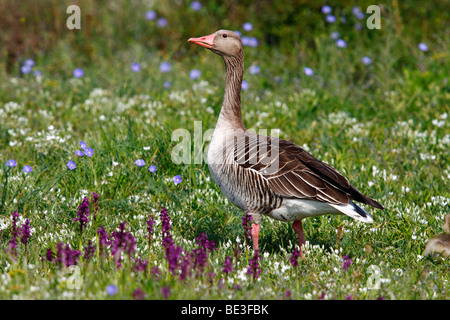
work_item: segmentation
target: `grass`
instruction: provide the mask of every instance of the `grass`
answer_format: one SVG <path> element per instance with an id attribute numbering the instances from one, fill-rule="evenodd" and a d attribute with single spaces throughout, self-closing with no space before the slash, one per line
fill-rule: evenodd
<path id="1" fill-rule="evenodd" d="M 33 70 L 41 70 L 42 77 L 19 73 L 21 63 L 31 56 L 23 55 L 11 72 L 2 71 L 3 80 L 0 85 L 0 299 L 9 299 L 243 299 L 446 299 L 450 298 L 449 259 L 422 257 L 427 239 L 440 232 L 450 197 L 449 131 L 448 30 L 440 30 L 433 39 L 418 41 L 413 35 L 399 34 L 394 16 L 382 16 L 385 27 L 380 31 L 356 30 L 348 24 L 325 25 L 321 13 L 314 16 L 314 32 L 293 43 L 287 41 L 275 46 L 264 35 L 278 36 L 273 31 L 255 28 L 254 33 L 261 40 L 258 48 L 245 47 L 247 90 L 243 92 L 243 119 L 248 128 L 280 129 L 280 137 L 293 141 L 346 175 L 352 184 L 384 205 L 384 211 L 367 208 L 374 217 L 374 224 L 363 224 L 343 216 L 311 218 L 303 222 L 307 243 L 297 269 L 291 265 L 289 259 L 298 240 L 290 225 L 267 218 L 262 221 L 260 241 L 261 275 L 255 280 L 247 271 L 253 252 L 246 243 L 241 225 L 243 213 L 228 202 L 210 177 L 206 164 L 174 164 L 170 153 L 178 143 L 171 138 L 176 129 L 186 129 L 194 138 L 194 121 L 201 121 L 202 133 L 213 128 L 221 107 L 224 82 L 224 68 L 220 58 L 201 48 L 192 49 L 180 35 L 197 36 L 214 31 L 198 27 L 191 11 L 178 37 L 172 26 L 165 30 L 153 29 L 149 35 L 165 34 L 173 40 L 169 48 L 147 48 L 144 22 L 137 21 L 135 27 L 140 36 L 136 42 L 119 33 L 115 53 L 97 55 L 94 63 L 77 56 L 69 40 L 60 40 L 51 50 L 35 54 Z M 74 269 L 45 259 L 48 248 L 56 252 L 58 243 L 69 244 L 75 251 L 92 241 L 98 252 L 97 230 L 102 225 L 110 236 L 124 220 L 136 241 L 136 251 L 130 255 L 123 253 L 122 267 L 117 267 L 109 249 L 106 258 L 96 254 L 88 261 L 80 257 Z M 208 265 L 202 274 L 196 267 L 188 279 L 180 281 L 179 275 L 169 272 L 162 240 L 160 213 L 162 207 L 167 208 L 174 242 L 188 253 L 199 248 L 195 239 L 204 232 L 218 248 L 208 253 Z M 81 200 L 93 192 L 99 193 L 99 210 L 94 224 L 92 202 L 90 221 L 80 237 L 79 225 L 75 220 Z M 13 231 L 12 214 L 15 210 L 19 212 L 18 228 L 29 218 L 32 230 L 26 248 L 19 240 L 16 256 L 8 253 Z M 347 48 L 338 48 L 328 35 L 337 28 L 347 43 Z M 92 157 L 75 157 L 81 140 L 95 151 Z M 205 4 L 200 18 L 208 22 L 207 9 L 219 16 L 223 8 Z M 152 216 L 156 222 L 152 241 L 148 242 L 146 221 Z M 233 271 L 226 275 L 221 269 L 226 256 L 233 257 Z M 110 38 L 93 40 L 93 52 L 100 52 Z M 138 257 L 150 261 L 145 271 L 134 270 Z M 173 68 L 167 73 L 159 72 L 159 64 L 168 60 Z M 189 78 L 190 69 L 199 69 L 203 74 L 196 81 Z M 77 80 L 71 75 L 75 67 L 83 68 L 85 75 Z M 247 69 L 253 64 L 260 66 L 261 72 L 252 76 Z M 82 276 L 79 290 L 72 286 L 77 271 Z M 430 50 L 422 53 L 417 47 L 419 41 L 427 42 Z M 361 61 L 362 56 L 370 56 L 374 63 L 365 66 Z M 132 62 L 140 62 L 140 72 L 130 71 Z M 348 269 L 343 267 L 344 255 L 353 259 Z M 308 77 L 302 71 L 307 66 L 314 70 L 314 76 Z M 23 165 L 30 165 L 34 170 L 28 174 L 22 171 Z M 118 291 L 111 296 L 106 289 L 113 284 Z M 75 160 L 77 167 L 70 171 L 65 164 Z M 17 161 L 17 167 L 6 166 L 8 158 Z M 146 167 L 135 166 L 136 159 L 144 159 Z M 181 184 L 173 184 L 175 174 L 182 177 Z M 174 9 L 174 17 L 182 16 L 182 8 Z M 155 164 L 158 170 L 153 174 L 146 169 Z M 341 7 L 342 12 L 351 12 L 351 5 Z M 283 28 L 294 34 L 287 23 Z M 242 25 L 230 22 L 236 30 Z M 235 247 L 241 251 L 235 258 Z"/>

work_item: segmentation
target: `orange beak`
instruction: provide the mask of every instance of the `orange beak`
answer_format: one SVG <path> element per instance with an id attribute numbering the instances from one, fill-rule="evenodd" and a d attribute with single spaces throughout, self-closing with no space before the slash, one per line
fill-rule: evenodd
<path id="1" fill-rule="evenodd" d="M 187 41 L 201 46 L 210 49 L 213 47 L 214 42 L 213 42 L 215 35 L 215 33 L 214 33 L 210 35 L 197 38 L 191 38 Z"/>

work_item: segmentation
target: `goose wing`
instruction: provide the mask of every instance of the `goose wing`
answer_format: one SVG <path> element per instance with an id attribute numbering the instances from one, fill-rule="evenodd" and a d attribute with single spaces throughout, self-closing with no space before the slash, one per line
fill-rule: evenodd
<path id="1" fill-rule="evenodd" d="M 380 209 L 384 209 L 378 202 L 364 195 L 351 185 L 347 179 L 331 166 L 315 158 L 310 154 L 298 146 L 286 140 L 256 134 L 246 131 L 235 143 L 234 160 L 244 168 L 256 171 L 266 179 L 273 192 L 283 197 L 315 200 L 332 204 L 348 204 L 352 199 Z"/>

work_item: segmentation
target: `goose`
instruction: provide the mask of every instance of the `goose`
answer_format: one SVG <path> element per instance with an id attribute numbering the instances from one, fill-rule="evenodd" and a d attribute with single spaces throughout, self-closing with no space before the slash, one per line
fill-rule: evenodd
<path id="1" fill-rule="evenodd" d="M 372 215 L 352 201 L 357 201 L 379 209 L 385 209 L 378 202 L 364 195 L 351 185 L 347 179 L 331 166 L 315 158 L 311 154 L 289 141 L 270 136 L 260 135 L 246 128 L 242 120 L 241 105 L 241 93 L 244 69 L 244 58 L 242 42 L 237 33 L 227 30 L 220 30 L 212 34 L 196 38 L 189 38 L 188 42 L 204 47 L 221 56 L 224 60 L 226 75 L 223 103 L 209 147 L 207 157 L 209 172 L 219 188 L 232 203 L 247 212 L 251 217 L 251 237 L 254 250 L 258 250 L 258 242 L 262 215 L 281 221 L 293 222 L 292 226 L 298 237 L 301 252 L 305 239 L 302 222 L 304 218 L 329 214 L 349 216 L 357 220 L 369 223 L 373 222 Z"/>
<path id="2" fill-rule="evenodd" d="M 450 257 L 450 214 L 446 214 L 444 218 L 444 228 L 445 234 L 440 234 L 433 238 L 429 240 L 425 248 L 424 252 L 424 256 L 436 254 L 440 254 L 444 257 Z"/>

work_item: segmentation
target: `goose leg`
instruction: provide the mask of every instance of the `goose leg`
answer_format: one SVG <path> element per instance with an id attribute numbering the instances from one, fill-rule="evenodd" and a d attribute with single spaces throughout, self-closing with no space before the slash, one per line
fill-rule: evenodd
<path id="1" fill-rule="evenodd" d="M 252 224 L 251 227 L 251 233 L 253 245 L 253 249 L 255 250 L 258 250 L 258 241 L 259 237 L 260 225 L 258 224 Z"/>
<path id="2" fill-rule="evenodd" d="M 298 220 L 294 222 L 292 226 L 298 236 L 300 247 L 300 255 L 303 255 L 302 250 L 302 246 L 306 241 L 304 236 L 302 224 L 302 220 Z"/>
<path id="3" fill-rule="evenodd" d="M 260 229 L 261 215 L 259 214 L 254 214 L 249 212 L 248 214 L 252 217 L 251 222 L 251 233 L 253 245 L 253 249 L 256 250 L 258 250 L 258 246 L 259 234 Z"/>

